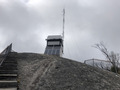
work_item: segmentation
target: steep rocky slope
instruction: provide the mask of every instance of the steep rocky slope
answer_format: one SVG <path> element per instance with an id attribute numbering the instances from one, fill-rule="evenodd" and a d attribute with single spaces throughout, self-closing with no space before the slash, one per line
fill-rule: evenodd
<path id="1" fill-rule="evenodd" d="M 16 58 L 18 62 L 18 76 L 19 86 L 19 90 L 120 90 L 120 76 L 108 71 L 104 71 L 104 70 L 92 67 L 79 62 L 74 61 L 63 58 L 61 58 L 53 56 L 44 55 L 29 53 L 11 53 L 8 58 Z"/>

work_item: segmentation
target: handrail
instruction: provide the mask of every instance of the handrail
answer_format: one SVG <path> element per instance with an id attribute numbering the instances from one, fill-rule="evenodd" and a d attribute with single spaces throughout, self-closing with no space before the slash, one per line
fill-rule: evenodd
<path id="1" fill-rule="evenodd" d="M 8 55 L 12 50 L 12 43 L 8 46 L 6 46 L 8 47 L 4 49 L 0 54 L 1 56 L 2 54 L 2 59 L 0 63 L 0 67 Z"/>

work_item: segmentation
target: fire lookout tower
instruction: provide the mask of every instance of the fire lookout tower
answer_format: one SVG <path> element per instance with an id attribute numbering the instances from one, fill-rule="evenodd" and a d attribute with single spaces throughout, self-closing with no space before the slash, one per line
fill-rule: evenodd
<path id="1" fill-rule="evenodd" d="M 47 45 L 45 51 L 44 55 L 45 54 L 49 55 L 53 55 L 60 56 L 61 58 L 63 51 L 63 39 L 61 35 L 50 35 L 52 36 L 48 36 L 46 40 L 47 40 Z"/>
<path id="2" fill-rule="evenodd" d="M 55 55 L 61 57 L 63 53 L 63 47 L 64 35 L 64 31 L 65 17 L 65 9 L 63 9 L 63 31 L 62 35 L 52 35 L 48 36 L 46 40 L 47 42 L 47 44 L 44 54 L 51 55 Z"/>

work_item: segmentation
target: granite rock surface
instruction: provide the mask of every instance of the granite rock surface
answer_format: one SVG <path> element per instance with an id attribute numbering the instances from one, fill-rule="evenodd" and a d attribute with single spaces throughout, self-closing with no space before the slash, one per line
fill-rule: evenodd
<path id="1" fill-rule="evenodd" d="M 97 68 L 91 67 L 93 66 L 86 65 L 82 63 L 75 61 L 67 59 L 54 56 L 50 56 L 46 55 L 31 53 L 12 53 L 7 57 L 12 58 L 16 58 L 18 63 L 18 76 L 19 86 L 19 90 L 120 90 L 120 76 L 108 71 Z"/>

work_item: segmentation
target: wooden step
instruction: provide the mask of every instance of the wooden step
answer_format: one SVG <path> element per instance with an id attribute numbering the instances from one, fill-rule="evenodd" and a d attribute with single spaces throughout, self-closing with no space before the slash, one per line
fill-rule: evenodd
<path id="1" fill-rule="evenodd" d="M 17 74 L 0 74 L 0 76 L 17 76 Z"/>
<path id="2" fill-rule="evenodd" d="M 17 64 L 15 63 L 4 63 L 0 66 L 3 66 L 12 65 L 17 67 Z"/>
<path id="3" fill-rule="evenodd" d="M 17 62 L 15 61 L 4 61 L 4 63 L 16 63 L 17 65 Z"/>
<path id="4" fill-rule="evenodd" d="M 1 65 L 0 68 L 5 67 L 17 67 L 17 65 L 15 64 L 8 63 L 8 65 Z"/>
<path id="5" fill-rule="evenodd" d="M 17 76 L 0 76 L 0 80 L 17 80 Z"/>
<path id="6" fill-rule="evenodd" d="M 18 66 L 15 64 L 9 64 L 7 65 L 1 65 L 0 68 L 5 67 L 9 67 L 7 68 L 11 67 L 9 68 L 14 67 L 16 68 Z"/>
<path id="7" fill-rule="evenodd" d="M 17 90 L 17 87 L 13 88 L 0 88 L 0 90 Z"/>
<path id="8" fill-rule="evenodd" d="M 0 67 L 0 70 L 12 70 L 10 71 L 14 70 L 17 70 L 17 67 L 13 67 L 7 66 L 5 67 Z"/>
<path id="9" fill-rule="evenodd" d="M 17 83 L 17 80 L 0 80 L 0 83 Z"/>
<path id="10" fill-rule="evenodd" d="M 0 88 L 11 88 L 19 86 L 17 85 L 17 81 L 4 81 L 2 82 L 1 80 L 0 84 Z"/>
<path id="11" fill-rule="evenodd" d="M 10 59 L 4 59 L 7 61 L 18 61 L 16 59 L 12 59 L 8 58 Z"/>
<path id="12" fill-rule="evenodd" d="M 5 59 L 5 61 L 16 61 L 18 60 L 12 59 Z"/>
<path id="13" fill-rule="evenodd" d="M 17 74 L 17 71 L 19 70 L 0 70 L 0 74 Z"/>

